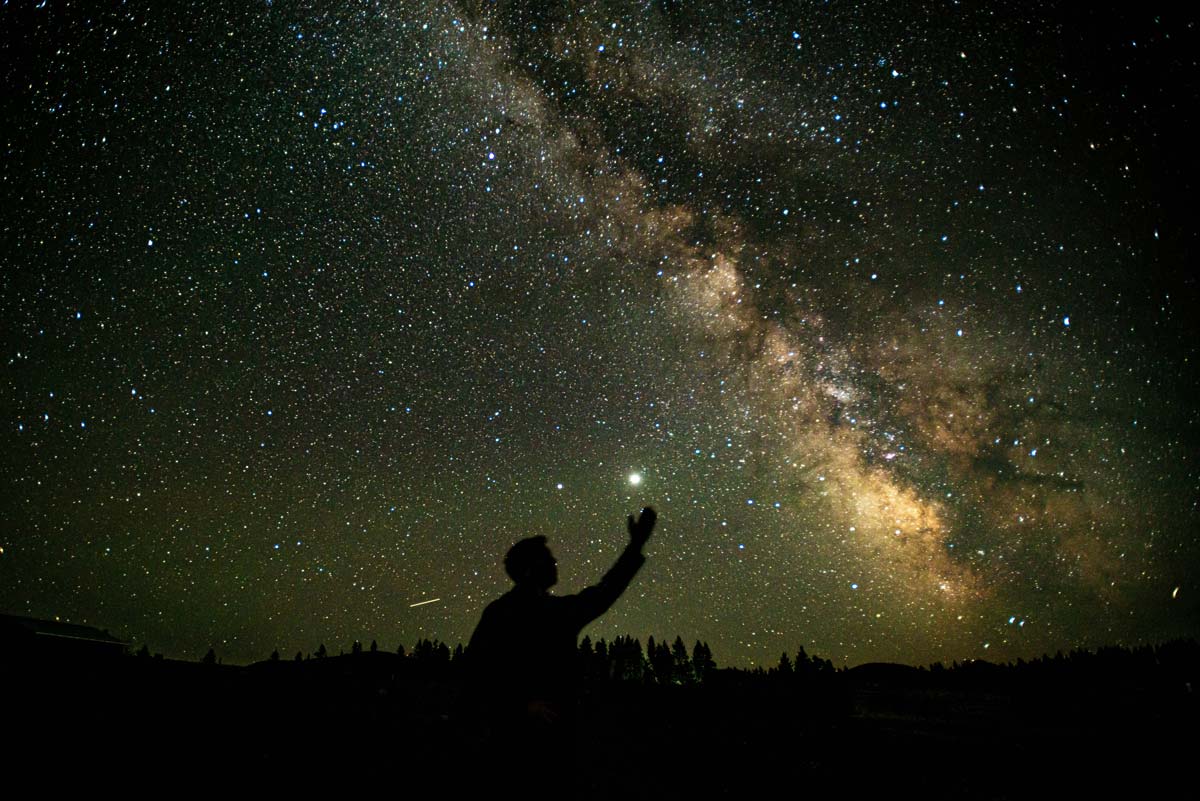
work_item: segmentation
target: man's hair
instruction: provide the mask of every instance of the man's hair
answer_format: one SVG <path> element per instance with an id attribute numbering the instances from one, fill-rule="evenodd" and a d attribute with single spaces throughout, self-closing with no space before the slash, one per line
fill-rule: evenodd
<path id="1" fill-rule="evenodd" d="M 516 583 L 526 576 L 529 570 L 543 552 L 548 551 L 546 536 L 539 535 L 521 540 L 511 547 L 504 558 L 504 564 L 506 572 Z"/>

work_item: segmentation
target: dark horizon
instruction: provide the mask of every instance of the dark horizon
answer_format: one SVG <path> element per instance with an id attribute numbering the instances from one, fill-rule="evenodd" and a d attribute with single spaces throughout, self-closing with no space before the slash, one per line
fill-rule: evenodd
<path id="1" fill-rule="evenodd" d="M 579 649 L 577 693 L 563 710 L 576 723 L 551 730 L 558 741 L 530 751 L 521 726 L 488 713 L 487 697 L 478 695 L 479 663 L 427 647 L 404 660 L 385 652 L 238 667 L 88 653 L 78 641 L 43 650 L 14 642 L 4 626 L 0 643 L 15 692 L 6 710 L 13 764 L 39 775 L 70 765 L 68 781 L 131 766 L 141 786 L 163 785 L 202 772 L 205 782 L 312 788 L 323 776 L 354 777 L 355 786 L 433 794 L 457 791 L 486 796 L 504 783 L 525 782 L 524 797 L 609 799 L 768 795 L 788 785 L 826 796 L 851 787 L 870 795 L 916 797 L 1047 798 L 1073 794 L 1108 796 L 1119 786 L 1156 794 L 1185 786 L 1197 708 L 1195 687 L 1200 648 L 1196 641 L 1179 641 L 1156 648 L 1071 654 L 1009 667 L 971 663 L 924 670 L 879 664 L 842 672 L 805 654 L 766 672 L 713 669 L 711 656 L 698 649 L 689 659 L 676 642 L 644 652 L 631 642 L 615 641 L 606 649 Z M 525 766 L 537 759 L 536 777 L 519 778 L 507 768 Z M 654 746 L 628 753 L 636 737 Z"/>
<path id="2" fill-rule="evenodd" d="M 307 661 L 320 658 L 333 658 L 377 651 L 395 656 L 412 657 L 425 645 L 435 649 L 444 647 L 448 658 L 458 658 L 468 645 L 463 641 L 452 642 L 436 637 L 424 637 L 410 643 L 402 642 L 380 644 L 378 639 L 356 639 L 347 647 L 339 641 L 331 645 L 323 639 L 314 648 L 275 648 L 264 656 L 243 661 L 228 661 L 219 648 L 212 646 L 199 656 L 165 653 L 148 643 L 125 640 L 104 626 L 72 621 L 51 621 L 13 616 L 27 621 L 61 623 L 93 629 L 122 643 L 125 657 L 148 657 L 183 663 L 205 662 L 211 657 L 222 666 L 245 667 L 276 661 L 284 662 Z M 888 661 L 870 661 L 851 664 L 836 664 L 829 660 L 832 669 L 843 670 L 870 665 L 894 665 L 924 670 L 938 666 L 964 665 L 974 662 L 984 662 L 1003 667 L 1066 656 L 1095 655 L 1116 649 L 1131 652 L 1160 649 L 1190 644 L 1195 651 L 1196 640 L 1191 637 L 1151 642 L 1113 643 L 1057 649 L 1036 654 L 1021 655 L 1008 659 L 994 660 L 983 657 L 966 657 L 922 663 L 912 663 Z M 610 646 L 615 641 L 635 641 L 640 651 L 649 649 L 651 642 L 673 645 L 677 639 L 682 641 L 690 654 L 696 645 L 704 645 L 718 669 L 731 669 L 739 671 L 774 670 L 780 666 L 780 656 L 785 655 L 794 660 L 801 653 L 818 660 L 826 660 L 825 655 L 811 652 L 803 643 L 764 663 L 733 664 L 718 658 L 719 654 L 713 653 L 703 637 L 689 639 L 681 634 L 660 638 L 652 634 L 644 637 L 626 632 L 609 636 L 586 633 L 580 636 L 578 647 L 581 652 L 604 642 Z M 8 613 L 0 613 L 0 619 L 11 617 Z M 318 653 L 323 646 L 326 652 Z"/>

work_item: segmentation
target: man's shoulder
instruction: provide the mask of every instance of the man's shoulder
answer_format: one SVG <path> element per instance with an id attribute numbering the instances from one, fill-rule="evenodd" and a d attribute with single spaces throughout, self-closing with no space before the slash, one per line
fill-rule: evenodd
<path id="1" fill-rule="evenodd" d="M 483 615 L 493 615 L 501 612 L 512 605 L 511 594 L 511 589 L 510 591 L 490 601 L 484 608 Z"/>
<path id="2" fill-rule="evenodd" d="M 490 602 L 485 606 L 472 636 L 472 641 L 479 643 L 487 641 L 496 636 L 497 632 L 502 631 L 510 625 L 513 618 L 518 616 L 509 597 L 509 592 Z"/>

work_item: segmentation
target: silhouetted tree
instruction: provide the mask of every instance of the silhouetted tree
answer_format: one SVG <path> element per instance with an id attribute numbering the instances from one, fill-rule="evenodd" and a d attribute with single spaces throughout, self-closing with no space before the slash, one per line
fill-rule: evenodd
<path id="1" fill-rule="evenodd" d="M 202 663 L 208 665 L 215 665 L 217 662 L 217 658 L 214 649 L 211 647 L 202 659 Z"/>
<path id="2" fill-rule="evenodd" d="M 694 675 L 692 669 L 692 663 L 686 647 L 681 636 L 677 636 L 671 647 L 673 677 L 674 683 L 689 684 L 694 684 Z"/>
<path id="3" fill-rule="evenodd" d="M 609 655 L 612 665 L 611 675 L 613 679 L 621 681 L 641 681 L 643 677 L 645 662 L 640 641 L 628 636 L 618 636 L 609 648 Z"/>
<path id="4" fill-rule="evenodd" d="M 598 677 L 605 680 L 611 677 L 611 666 L 608 645 L 604 639 L 600 638 L 595 645 L 595 663 Z"/>
<path id="5" fill-rule="evenodd" d="M 414 646 L 412 655 L 414 660 L 423 662 L 430 661 L 432 654 L 433 645 L 431 641 L 425 638 L 417 640 Z"/>
<path id="6" fill-rule="evenodd" d="M 277 649 L 272 651 L 270 657 L 270 661 L 276 662 L 280 661 L 280 655 Z"/>
<path id="7" fill-rule="evenodd" d="M 711 652 L 707 644 L 698 640 L 693 648 L 692 657 L 693 670 L 699 682 L 704 682 L 715 669 L 716 665 Z"/>
<path id="8" fill-rule="evenodd" d="M 328 654 L 325 644 L 321 643 L 314 655 L 318 658 L 325 658 Z"/>
<path id="9" fill-rule="evenodd" d="M 301 662 L 302 660 L 302 653 L 301 651 L 297 651 L 295 656 L 294 659 L 295 662 Z"/>
<path id="10" fill-rule="evenodd" d="M 360 641 L 356 639 L 352 644 L 352 655 L 358 655 L 362 653 L 362 645 Z"/>
<path id="11" fill-rule="evenodd" d="M 369 647 L 369 651 L 372 653 L 378 653 L 378 648 L 377 641 L 373 639 Z"/>
<path id="12" fill-rule="evenodd" d="M 434 664 L 449 664 L 451 653 L 448 645 L 437 640 L 431 640 L 424 638 L 414 646 L 413 657 L 417 661 Z"/>
<path id="13" fill-rule="evenodd" d="M 139 658 L 150 658 L 150 652 L 147 645 L 143 644 L 142 648 L 136 653 Z"/>
<path id="14" fill-rule="evenodd" d="M 589 636 L 585 635 L 579 644 L 578 648 L 580 673 L 587 681 L 596 681 L 605 678 L 605 670 Z"/>
<path id="15" fill-rule="evenodd" d="M 670 649 L 664 641 L 653 645 L 653 649 L 648 658 L 656 682 L 661 685 L 673 684 L 674 676 L 674 661 Z"/>
<path id="16" fill-rule="evenodd" d="M 787 653 L 788 652 L 783 652 L 780 658 L 777 670 L 781 676 L 792 676 L 794 672 L 793 665 Z"/>
<path id="17" fill-rule="evenodd" d="M 826 666 L 832 673 L 832 662 L 826 663 L 826 661 L 818 657 L 808 655 L 803 645 L 799 648 L 793 667 L 795 674 L 802 677 L 806 677 L 818 675 L 826 671 Z"/>

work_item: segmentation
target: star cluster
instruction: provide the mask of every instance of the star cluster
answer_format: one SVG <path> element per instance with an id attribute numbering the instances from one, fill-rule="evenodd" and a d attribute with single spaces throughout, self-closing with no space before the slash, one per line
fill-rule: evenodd
<path id="1" fill-rule="evenodd" d="M 354 640 L 466 640 L 484 604 L 507 587 L 499 559 L 516 538 L 547 534 L 568 592 L 598 579 L 624 544 L 624 515 L 649 502 L 661 515 L 643 573 L 593 632 L 707 639 L 721 664 L 763 664 L 800 645 L 840 663 L 1030 656 L 1055 649 L 1196 635 L 1197 479 L 1191 125 L 1197 100 L 1194 21 L 1145 11 L 947 3 L 456 3 L 395 1 L 334 3 L 8 4 L 3 7 L 2 313 L 0 609 L 98 624 L 177 656 L 198 657 L 211 645 L 232 661 Z"/>

